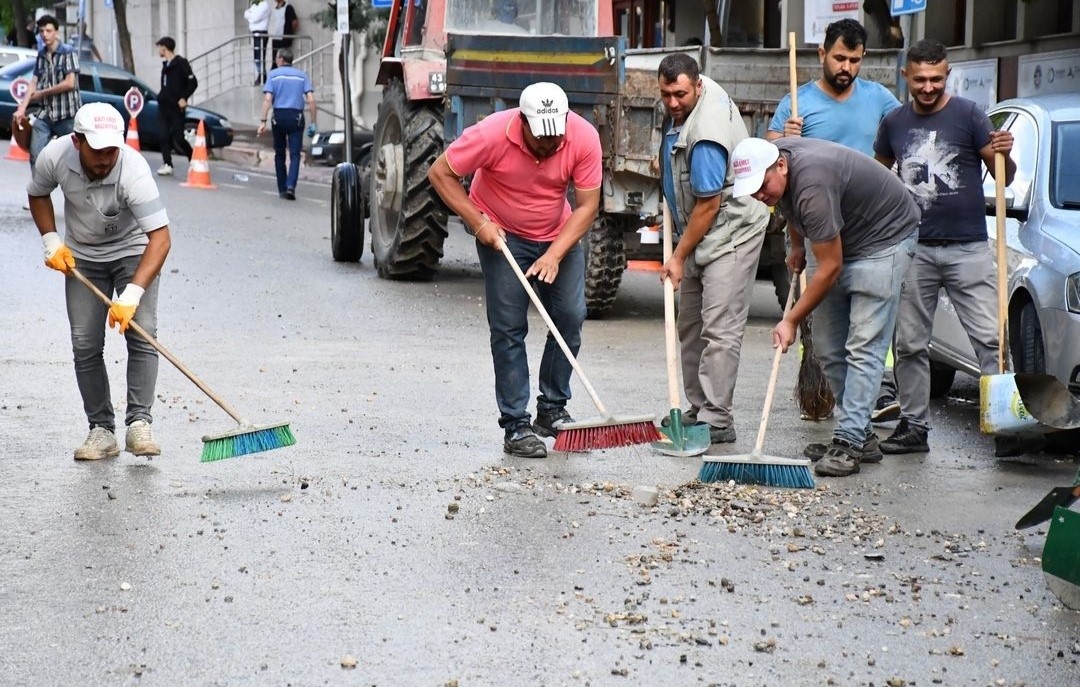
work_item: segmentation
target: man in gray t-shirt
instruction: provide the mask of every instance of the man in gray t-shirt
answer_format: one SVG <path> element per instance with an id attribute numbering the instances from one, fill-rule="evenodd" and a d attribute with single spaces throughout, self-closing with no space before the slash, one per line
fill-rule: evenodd
<path id="1" fill-rule="evenodd" d="M 814 471 L 821 476 L 846 476 L 858 472 L 862 461 L 882 459 L 870 421 L 894 327 L 900 288 L 915 248 L 920 211 L 906 188 L 894 175 L 863 153 L 823 140 L 784 137 L 774 143 L 751 137 L 737 144 L 732 157 L 736 178 L 732 196 L 750 195 L 771 206 L 779 205 L 786 215 L 792 244 L 789 265 L 795 272 L 806 268 L 804 238 L 809 240 L 818 265 L 802 297 L 773 331 L 773 344 L 785 351 L 795 340 L 799 323 L 814 311 L 814 344 L 836 399 L 837 421 L 832 440 Z"/>
<path id="2" fill-rule="evenodd" d="M 891 436 L 879 445 L 884 453 L 902 454 L 928 451 L 930 377 L 929 344 L 940 289 L 945 289 L 976 353 L 983 374 L 996 374 L 999 345 L 994 261 L 987 241 L 985 203 L 982 185 L 983 163 L 993 174 L 995 153 L 1006 155 L 1006 184 L 1011 183 L 1016 164 L 1011 160 L 1012 136 L 1008 131 L 995 131 L 985 112 L 972 101 L 945 93 L 949 69 L 945 46 L 934 41 L 921 40 L 909 48 L 904 73 L 913 101 L 891 113 L 882 121 L 875 146 L 875 158 L 887 169 L 897 162 L 900 176 L 922 209 L 918 247 L 903 288 L 896 325 L 896 370 L 902 419 Z"/>
<path id="3" fill-rule="evenodd" d="M 46 265 L 67 275 L 65 291 L 77 380 L 90 430 L 85 442 L 73 452 L 75 460 L 95 460 L 116 456 L 120 452 L 115 436 L 114 414 L 104 357 L 105 321 L 125 334 L 128 348 L 126 424 L 126 450 L 136 455 L 159 455 L 160 449 L 151 432 L 152 412 L 158 366 L 158 353 L 144 338 L 128 329 L 133 320 L 152 336 L 156 333 L 156 310 L 159 274 L 171 246 L 167 215 L 146 159 L 125 144 L 124 121 L 119 112 L 108 103 L 88 103 L 75 112 L 72 134 L 55 139 L 40 152 L 27 191 L 30 211 L 44 243 Z M 61 240 L 50 193 L 59 186 L 63 192 L 66 228 Z M 107 295 L 119 294 L 108 306 L 73 276 L 77 259 L 77 271 Z"/>

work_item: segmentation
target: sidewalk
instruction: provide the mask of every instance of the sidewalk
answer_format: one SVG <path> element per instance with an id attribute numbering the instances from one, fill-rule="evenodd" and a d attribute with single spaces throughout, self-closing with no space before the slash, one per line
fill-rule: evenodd
<path id="1" fill-rule="evenodd" d="M 257 138 L 255 129 L 234 127 L 234 139 L 232 145 L 214 151 L 214 155 L 225 161 L 241 167 L 260 170 L 274 175 L 274 159 L 273 138 L 269 130 Z M 334 167 L 320 164 L 310 164 L 308 153 L 309 140 L 305 137 L 302 163 L 300 169 L 300 179 L 308 182 L 330 184 Z"/>

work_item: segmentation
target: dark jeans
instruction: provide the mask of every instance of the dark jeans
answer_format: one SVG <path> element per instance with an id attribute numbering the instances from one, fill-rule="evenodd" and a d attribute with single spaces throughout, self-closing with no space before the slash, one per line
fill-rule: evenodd
<path id="1" fill-rule="evenodd" d="M 159 119 L 162 125 L 162 140 L 160 146 L 163 163 L 172 166 L 172 153 L 174 149 L 190 161 L 193 153 L 192 147 L 187 141 L 184 135 L 185 116 L 183 111 L 175 106 L 168 105 L 159 101 Z"/>
<path id="2" fill-rule="evenodd" d="M 486 306 L 496 385 L 496 400 L 500 414 L 499 425 L 505 428 L 529 421 L 528 403 L 531 391 L 526 343 L 530 299 L 501 252 L 478 243 L 477 250 L 484 277 Z M 563 258 L 555 282 L 549 285 L 533 279 L 533 285 L 541 301 L 572 352 L 577 355 L 581 342 L 581 330 L 586 314 L 584 291 L 585 263 L 584 249 L 579 242 Z M 570 380 L 572 367 L 554 338 L 548 333 L 539 370 L 538 413 L 564 407 L 571 396 Z M 506 242 L 524 273 L 548 248 L 550 243 L 532 241 L 507 233 Z"/>
<path id="3" fill-rule="evenodd" d="M 272 130 L 275 154 L 275 168 L 279 195 L 296 188 L 298 179 L 304 122 L 303 110 L 294 109 L 283 109 L 275 108 L 273 112 Z M 288 172 L 286 176 L 286 146 L 289 154 Z"/>

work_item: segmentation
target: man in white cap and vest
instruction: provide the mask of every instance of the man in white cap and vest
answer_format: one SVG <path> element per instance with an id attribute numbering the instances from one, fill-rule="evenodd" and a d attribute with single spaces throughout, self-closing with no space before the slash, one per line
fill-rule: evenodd
<path id="1" fill-rule="evenodd" d="M 103 353 L 106 321 L 125 335 L 128 349 L 126 418 L 126 450 L 136 455 L 157 456 L 161 451 L 151 432 L 151 409 L 155 396 L 158 354 L 140 335 L 128 330 L 132 319 L 153 336 L 156 332 L 158 277 L 170 248 L 168 218 L 151 170 L 143 156 L 125 144 L 124 120 L 117 110 L 107 103 L 88 103 L 75 113 L 73 134 L 52 140 L 39 154 L 27 189 L 31 213 L 44 242 L 45 265 L 67 275 L 65 290 L 77 381 L 90 429 L 87 439 L 74 451 L 75 460 L 97 460 L 118 455 L 113 408 Z M 64 195 L 65 232 L 61 239 L 50 194 L 59 185 Z M 70 274 L 75 267 L 104 293 L 116 296 L 109 307 Z"/>
<path id="2" fill-rule="evenodd" d="M 483 274 L 500 425 L 504 430 L 504 452 L 514 455 L 542 459 L 548 451 L 537 435 L 553 437 L 563 423 L 572 421 L 567 409 L 572 368 L 549 333 L 540 366 L 535 424 L 528 410 L 531 387 L 525 341 L 530 300 L 500 250 L 505 242 L 525 275 L 533 280 L 538 294 L 570 349 L 577 355 L 586 308 L 584 292 L 585 254 L 580 241 L 596 217 L 601 203 L 602 153 L 598 132 L 588 121 L 570 110 L 565 92 L 555 83 L 539 82 L 526 87 L 520 97 L 520 107 L 493 113 L 464 131 L 429 168 L 428 177 L 436 191 L 475 237 Z M 460 180 L 472 173 L 473 179 L 467 194 Z M 567 191 L 574 188 L 575 208 L 567 200 Z"/>
<path id="3" fill-rule="evenodd" d="M 792 245 L 788 260 L 790 268 L 801 271 L 806 265 L 805 239 L 809 241 L 818 265 L 802 297 L 773 331 L 773 344 L 786 350 L 795 340 L 799 324 L 814 311 L 814 344 L 835 397 L 838 413 L 832 441 L 821 456 L 808 447 L 807 456 L 819 459 L 815 471 L 818 475 L 845 476 L 859 472 L 861 463 L 880 461 L 883 457 L 869 422 L 883 374 L 885 354 L 891 342 L 901 287 L 915 250 L 920 211 L 902 182 L 885 167 L 863 153 L 832 142 L 811 138 L 785 137 L 772 142 L 757 138 L 747 138 L 735 146 L 733 164 L 736 178 L 732 195 L 737 197 L 749 195 L 784 212 Z"/>

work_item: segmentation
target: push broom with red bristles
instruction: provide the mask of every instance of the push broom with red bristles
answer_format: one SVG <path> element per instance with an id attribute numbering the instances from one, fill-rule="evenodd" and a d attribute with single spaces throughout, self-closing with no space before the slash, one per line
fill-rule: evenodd
<path id="1" fill-rule="evenodd" d="M 534 290 L 505 243 L 500 240 L 500 247 L 505 257 L 590 396 L 601 416 L 597 419 L 560 424 L 554 443 L 555 451 L 579 452 L 649 443 L 660 440 L 662 437 L 655 425 L 655 417 L 643 416 L 618 418 L 608 412 Z"/>

